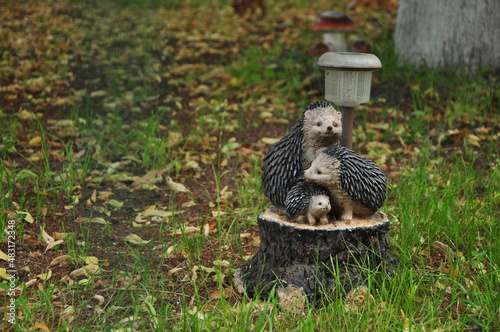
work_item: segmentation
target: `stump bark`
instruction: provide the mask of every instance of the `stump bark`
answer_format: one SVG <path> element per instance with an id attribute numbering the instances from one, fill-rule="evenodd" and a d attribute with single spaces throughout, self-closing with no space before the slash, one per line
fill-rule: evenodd
<path id="1" fill-rule="evenodd" d="M 318 302 L 324 295 L 339 291 L 344 295 L 354 288 L 365 283 L 368 274 L 381 270 L 390 272 L 396 261 L 389 251 L 390 241 L 388 234 L 389 222 L 385 213 L 379 212 L 366 219 L 354 219 L 348 224 L 341 221 L 326 225 L 313 226 L 291 222 L 270 210 L 268 210 L 258 217 L 261 239 L 259 248 L 249 261 L 240 267 L 235 274 L 235 282 L 239 292 L 244 292 L 251 297 L 267 298 L 274 288 L 281 289 L 302 289 L 304 295 L 312 302 Z"/>

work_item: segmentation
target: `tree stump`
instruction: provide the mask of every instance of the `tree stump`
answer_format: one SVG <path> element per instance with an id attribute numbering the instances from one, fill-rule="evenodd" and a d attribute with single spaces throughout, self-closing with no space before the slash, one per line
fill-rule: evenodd
<path id="1" fill-rule="evenodd" d="M 344 296 L 352 289 L 365 283 L 367 275 L 376 270 L 391 270 L 395 260 L 389 250 L 390 241 L 387 233 L 389 229 L 389 221 L 384 213 L 378 212 L 366 219 L 354 219 L 348 224 L 340 220 L 330 224 L 313 226 L 291 222 L 271 209 L 266 211 L 258 217 L 261 239 L 259 248 L 249 261 L 240 267 L 235 274 L 235 282 L 239 291 L 253 297 L 267 298 L 275 287 L 279 293 L 289 289 L 301 289 L 309 301 L 318 303 L 325 295 L 340 291 Z"/>

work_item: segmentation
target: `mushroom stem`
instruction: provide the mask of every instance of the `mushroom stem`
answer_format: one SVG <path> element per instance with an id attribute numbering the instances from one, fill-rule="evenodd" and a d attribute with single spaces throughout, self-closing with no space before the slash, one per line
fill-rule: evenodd
<path id="1" fill-rule="evenodd" d="M 328 47 L 330 52 L 344 52 L 347 50 L 347 46 L 345 42 L 344 33 L 342 32 L 327 32 L 323 34 L 323 41 Z"/>

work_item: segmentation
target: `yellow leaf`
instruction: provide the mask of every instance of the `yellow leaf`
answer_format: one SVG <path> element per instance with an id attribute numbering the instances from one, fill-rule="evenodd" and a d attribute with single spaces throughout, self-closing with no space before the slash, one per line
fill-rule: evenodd
<path id="1" fill-rule="evenodd" d="M 6 280 L 9 280 L 10 278 L 10 274 L 7 274 L 6 269 L 4 268 L 0 268 L 0 278 L 2 278 Z"/>
<path id="2" fill-rule="evenodd" d="M 36 275 L 36 277 L 45 281 L 51 278 L 52 274 L 52 270 L 49 269 L 47 272 L 48 273 L 44 273 Z"/>
<path id="3" fill-rule="evenodd" d="M 28 145 L 29 146 L 39 146 L 42 142 L 42 137 L 38 136 L 37 136 L 33 137 L 33 138 L 29 140 Z"/>
<path id="4" fill-rule="evenodd" d="M 269 145 L 273 145 L 279 141 L 281 139 L 279 138 L 274 138 L 264 137 L 260 140 L 264 143 Z"/>
<path id="5" fill-rule="evenodd" d="M 34 219 L 30 213 L 25 211 L 17 211 L 18 216 L 19 214 L 24 215 L 23 219 L 28 222 L 31 223 L 35 222 L 34 221 Z"/>
<path id="6" fill-rule="evenodd" d="M 39 329 L 50 332 L 51 331 L 50 328 L 45 325 L 41 323 L 36 323 L 34 327 L 35 329 Z"/>
<path id="7" fill-rule="evenodd" d="M 142 238 L 135 234 L 130 234 L 126 236 L 124 240 L 133 244 L 139 245 L 142 244 L 146 244 L 150 242 L 152 240 L 143 240 Z"/>
<path id="8" fill-rule="evenodd" d="M 88 264 L 92 264 L 97 265 L 99 261 L 99 259 L 97 257 L 93 256 L 89 256 L 85 258 L 85 263 Z"/>
<path id="9" fill-rule="evenodd" d="M 0 250 L 0 259 L 7 261 L 9 259 L 8 255 L 4 253 L 4 252 Z"/>
<path id="10" fill-rule="evenodd" d="M 76 277 L 87 276 L 87 277 L 92 275 L 96 273 L 98 271 L 99 267 L 99 266 L 92 264 L 88 264 L 88 265 L 73 271 L 70 273 L 70 277 L 74 278 Z"/>

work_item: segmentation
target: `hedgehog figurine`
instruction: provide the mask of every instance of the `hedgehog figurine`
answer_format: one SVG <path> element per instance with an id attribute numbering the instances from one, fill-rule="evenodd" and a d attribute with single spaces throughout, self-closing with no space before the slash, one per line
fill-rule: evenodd
<path id="1" fill-rule="evenodd" d="M 303 171 L 310 166 L 316 155 L 316 153 L 319 149 L 338 145 L 342 134 L 341 115 L 331 104 L 323 101 L 317 101 L 310 104 L 303 112 L 296 123 L 286 135 L 271 148 L 263 160 L 261 177 L 264 193 L 274 206 L 282 210 L 286 210 L 284 202 L 289 190 L 300 181 L 302 181 Z"/>
<path id="2" fill-rule="evenodd" d="M 332 211 L 340 214 L 340 219 L 347 221 L 352 220 L 353 216 L 365 217 L 374 213 L 384 204 L 386 196 L 386 179 L 380 168 L 372 161 L 361 157 L 357 155 L 351 150 L 340 146 L 338 147 L 326 148 L 319 152 L 317 157 L 308 169 L 304 172 L 304 178 L 323 186 L 329 190 L 332 207 Z"/>
<path id="3" fill-rule="evenodd" d="M 308 221 L 310 225 L 315 225 L 318 220 L 322 226 L 328 223 L 328 219 L 327 215 L 330 211 L 331 207 L 329 195 L 329 191 L 325 188 L 315 183 L 305 181 L 307 182 L 299 182 L 289 191 L 284 203 L 285 203 L 286 211 L 292 218 L 300 222 Z"/>

